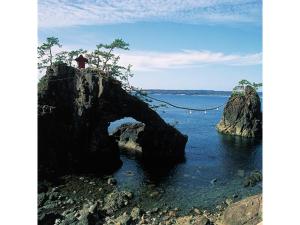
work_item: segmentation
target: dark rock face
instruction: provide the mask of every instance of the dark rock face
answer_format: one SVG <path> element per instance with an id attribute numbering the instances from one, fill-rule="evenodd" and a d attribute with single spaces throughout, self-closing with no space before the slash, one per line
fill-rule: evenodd
<path id="1" fill-rule="evenodd" d="M 148 129 L 144 123 L 127 123 L 120 126 L 116 129 L 112 135 L 116 140 L 120 148 L 127 153 L 133 155 L 140 156 L 145 159 L 153 157 L 152 153 L 153 149 L 161 149 L 161 156 L 164 157 L 165 152 L 168 152 L 168 149 L 173 149 L 177 152 L 184 148 L 185 144 L 187 140 L 187 137 L 183 138 L 179 141 L 174 142 L 170 141 L 170 137 L 172 138 L 173 133 L 173 129 L 170 129 L 170 126 L 160 129 L 160 132 L 154 129 Z M 180 133 L 176 133 L 176 134 L 173 138 L 179 140 Z M 174 155 L 170 155 L 168 159 L 174 159 Z"/>
<path id="2" fill-rule="evenodd" d="M 143 144 L 148 147 L 142 150 L 147 157 L 156 159 L 161 158 L 177 159 L 184 156 L 184 150 L 187 138 L 174 128 L 163 121 L 162 119 L 156 112 L 149 108 L 147 104 L 123 90 L 120 83 L 114 79 L 86 70 L 79 70 L 64 64 L 60 64 L 47 71 L 46 75 L 41 80 L 39 84 L 38 101 L 39 106 L 47 105 L 53 107 L 51 111 L 39 112 L 38 123 L 38 145 L 39 175 L 47 174 L 58 171 L 71 172 L 90 170 L 101 172 L 118 168 L 121 164 L 118 146 L 113 137 L 109 135 L 107 129 L 110 123 L 116 120 L 126 117 L 131 117 L 145 124 L 145 131 L 143 137 Z"/>
<path id="3" fill-rule="evenodd" d="M 249 86 L 246 86 L 244 94 L 232 94 L 224 109 L 223 115 L 221 120 L 216 127 L 218 131 L 225 134 L 236 135 L 246 137 L 262 137 L 262 119 L 261 104 L 259 96 L 253 88 Z"/>
<path id="4" fill-rule="evenodd" d="M 187 140 L 187 136 L 183 136 L 177 131 L 176 133 L 172 132 L 177 129 L 170 126 L 160 128 L 159 132 L 151 127 L 150 129 L 143 123 L 127 123 L 120 126 L 116 129 L 112 135 L 117 142 L 119 147 L 128 154 L 142 157 L 144 159 L 154 158 L 153 151 L 155 149 L 160 149 L 160 158 L 167 158 L 172 161 L 172 160 L 180 158 L 179 155 L 168 154 L 168 151 L 172 149 L 176 152 L 180 152 L 180 149 L 184 149 Z M 169 138 L 173 138 L 177 141 L 173 142 Z"/>

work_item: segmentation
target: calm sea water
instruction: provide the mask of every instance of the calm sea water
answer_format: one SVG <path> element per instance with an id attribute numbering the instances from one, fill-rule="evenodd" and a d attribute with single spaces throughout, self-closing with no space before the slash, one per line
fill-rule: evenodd
<path id="1" fill-rule="evenodd" d="M 114 175 L 121 187 L 134 191 L 140 205 L 145 208 L 163 207 L 166 203 L 173 207 L 178 207 L 184 212 L 189 210 L 193 207 L 198 207 L 212 210 L 225 199 L 237 194 L 239 199 L 258 193 L 262 191 L 261 185 L 257 185 L 253 187 L 244 188 L 242 184 L 245 177 L 254 169 L 262 170 L 262 145 L 261 141 L 219 134 L 215 128 L 222 115 L 224 106 L 218 110 L 203 112 L 192 112 L 191 114 L 187 111 L 170 107 L 168 108 L 161 108 L 157 111 L 165 121 L 171 124 L 177 124 L 176 128 L 184 134 L 188 135 L 188 141 L 186 147 L 185 162 L 178 164 L 172 168 L 166 169 L 156 168 L 156 170 L 151 170 L 143 167 L 141 163 L 124 155 L 121 156 L 123 165 Z M 179 105 L 195 108 L 211 107 L 223 104 L 228 100 L 229 96 L 205 95 L 161 94 L 153 94 L 154 97 Z M 122 123 L 135 120 L 128 118 L 111 123 L 110 131 Z M 210 182 L 215 179 L 217 182 Z"/>

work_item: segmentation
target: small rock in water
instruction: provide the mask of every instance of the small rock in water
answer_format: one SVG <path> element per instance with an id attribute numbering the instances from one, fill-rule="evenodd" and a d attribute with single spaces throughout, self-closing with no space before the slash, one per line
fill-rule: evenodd
<path id="1" fill-rule="evenodd" d="M 159 208 L 156 207 L 152 209 L 151 212 L 155 213 L 158 212 Z"/>
<path id="2" fill-rule="evenodd" d="M 154 198 L 159 196 L 159 192 L 157 191 L 152 191 L 154 192 L 150 193 L 150 197 Z"/>
<path id="3" fill-rule="evenodd" d="M 228 198 L 228 199 L 225 200 L 225 202 L 228 206 L 232 204 L 233 202 L 233 200 Z"/>
<path id="4" fill-rule="evenodd" d="M 196 214 L 200 214 L 201 213 L 199 209 L 197 208 L 195 208 L 194 211 Z"/>
<path id="5" fill-rule="evenodd" d="M 246 177 L 243 184 L 244 184 L 244 187 L 248 187 L 251 186 L 251 187 L 255 186 L 258 182 L 262 181 L 262 175 L 260 171 L 254 170 L 256 171 L 252 171 L 250 175 L 251 176 Z"/>
<path id="6" fill-rule="evenodd" d="M 141 212 L 139 208 L 138 207 L 134 207 L 131 212 L 131 217 L 134 221 L 135 220 L 139 219 Z"/>
<path id="7" fill-rule="evenodd" d="M 217 181 L 216 177 L 214 180 L 213 178 L 210 182 L 211 184 L 215 184 Z"/>
<path id="8" fill-rule="evenodd" d="M 117 180 L 114 178 L 109 178 L 107 181 L 108 184 L 111 185 L 116 185 L 117 184 Z"/>
<path id="9" fill-rule="evenodd" d="M 238 198 L 238 194 L 233 194 L 233 196 L 231 197 L 235 198 L 233 199 Z"/>
<path id="10" fill-rule="evenodd" d="M 131 171 L 126 171 L 125 175 L 128 176 L 133 176 L 135 174 Z"/>
<path id="11" fill-rule="evenodd" d="M 172 217 L 176 217 L 176 212 L 172 210 L 170 212 L 169 210 L 168 216 Z"/>

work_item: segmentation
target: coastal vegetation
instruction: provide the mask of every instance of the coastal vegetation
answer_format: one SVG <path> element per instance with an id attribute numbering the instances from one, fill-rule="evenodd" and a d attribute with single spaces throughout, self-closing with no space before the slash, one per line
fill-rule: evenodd
<path id="1" fill-rule="evenodd" d="M 258 89 L 262 87 L 262 83 L 251 82 L 245 79 L 241 80 L 240 80 L 237 85 L 233 88 L 233 94 L 238 94 L 243 95 L 245 94 L 245 90 L 247 86 L 249 86 L 255 90 L 257 91 Z"/>

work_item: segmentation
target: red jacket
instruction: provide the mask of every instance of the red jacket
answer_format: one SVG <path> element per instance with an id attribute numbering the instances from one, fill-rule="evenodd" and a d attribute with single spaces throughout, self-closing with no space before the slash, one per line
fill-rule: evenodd
<path id="1" fill-rule="evenodd" d="M 81 54 L 79 57 L 74 60 L 77 62 L 78 66 L 78 68 L 85 68 L 85 63 L 88 63 L 88 59 L 83 57 Z"/>

